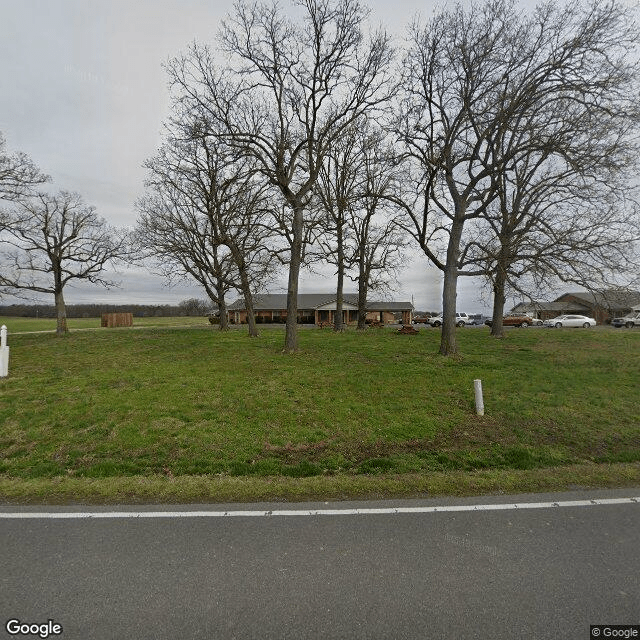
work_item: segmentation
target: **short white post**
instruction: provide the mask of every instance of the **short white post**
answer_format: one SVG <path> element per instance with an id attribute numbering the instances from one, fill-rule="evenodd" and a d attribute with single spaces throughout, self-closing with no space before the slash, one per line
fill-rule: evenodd
<path id="1" fill-rule="evenodd" d="M 7 345 L 7 328 L 4 324 L 0 329 L 0 377 L 4 377 L 8 376 L 9 352 L 9 348 Z"/>
<path id="2" fill-rule="evenodd" d="M 482 416 L 484 415 L 483 392 L 482 391 L 482 383 L 480 379 L 474 380 L 475 400 L 476 411 L 477 415 Z"/>

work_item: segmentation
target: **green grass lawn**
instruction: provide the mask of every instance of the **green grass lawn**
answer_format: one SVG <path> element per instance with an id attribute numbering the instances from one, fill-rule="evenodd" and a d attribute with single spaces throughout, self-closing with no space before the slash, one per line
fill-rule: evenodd
<path id="1" fill-rule="evenodd" d="M 56 318 L 28 318 L 0 316 L 0 325 L 6 325 L 10 334 L 26 332 L 34 332 L 47 331 L 56 332 Z M 209 324 L 207 318 L 201 317 L 146 317 L 142 318 L 134 317 L 133 322 L 134 327 L 205 326 Z M 68 318 L 67 323 L 70 330 L 101 328 L 101 318 Z"/>
<path id="2" fill-rule="evenodd" d="M 200 326 L 78 331 L 61 338 L 45 333 L 18 333 L 29 329 L 10 329 L 10 376 L 0 382 L 0 495 L 16 482 L 66 483 L 83 480 L 111 482 L 190 478 L 263 480 L 270 483 L 334 479 L 344 496 L 359 478 L 416 478 L 425 474 L 502 473 L 530 473 L 561 468 L 598 468 L 618 462 L 636 470 L 640 459 L 640 331 L 527 329 L 508 331 L 505 340 L 492 340 L 484 329 L 461 329 L 458 334 L 461 356 L 447 359 L 437 355 L 440 332 L 423 328 L 417 336 L 403 336 L 390 329 L 335 334 L 327 330 L 301 330 L 299 355 L 282 355 L 283 331 L 264 329 L 259 339 L 249 339 L 244 330 L 222 333 L 198 319 L 180 318 L 179 322 L 198 320 Z M 483 380 L 485 417 L 474 415 L 473 379 Z"/>

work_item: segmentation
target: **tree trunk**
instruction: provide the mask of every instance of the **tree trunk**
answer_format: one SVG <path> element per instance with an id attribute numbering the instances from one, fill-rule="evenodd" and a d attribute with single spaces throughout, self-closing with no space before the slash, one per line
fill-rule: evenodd
<path id="1" fill-rule="evenodd" d="M 284 353 L 295 353 L 298 349 L 297 306 L 297 300 L 300 268 L 301 264 L 303 233 L 303 207 L 299 204 L 294 207 L 293 223 L 292 227 L 293 235 L 289 268 L 287 299 L 287 312 L 285 338 Z"/>
<path id="2" fill-rule="evenodd" d="M 204 278 L 202 281 L 198 280 L 202 285 L 210 299 L 218 308 L 219 321 L 218 328 L 220 331 L 228 330 L 229 327 L 227 307 L 225 297 L 225 281 L 219 277 L 216 277 L 215 284 L 215 290 Z"/>
<path id="3" fill-rule="evenodd" d="M 219 329 L 221 331 L 229 331 L 229 322 L 227 305 L 225 300 L 223 296 L 220 301 L 219 305 L 219 320 L 220 318 Z"/>
<path id="4" fill-rule="evenodd" d="M 490 335 L 499 338 L 504 338 L 503 316 L 504 312 L 504 307 L 506 300 L 505 290 L 506 282 L 506 273 L 503 262 L 499 261 L 497 267 L 493 287 L 494 296 L 493 303 L 492 322 Z"/>
<path id="5" fill-rule="evenodd" d="M 336 296 L 336 313 L 334 323 L 334 331 L 339 332 L 344 331 L 343 316 L 343 301 L 344 295 L 343 291 L 344 281 L 344 267 L 340 257 L 341 249 L 339 246 L 338 255 L 338 274 Z"/>
<path id="6" fill-rule="evenodd" d="M 443 312 L 442 316 L 443 320 L 440 348 L 439 353 L 442 355 L 452 355 L 457 353 L 456 328 L 455 322 L 456 318 L 457 296 L 457 266 L 445 268 L 443 287 Z"/>
<path id="7" fill-rule="evenodd" d="M 56 334 L 59 336 L 65 335 L 68 331 L 66 312 L 66 308 L 62 288 L 56 288 L 55 295 L 55 302 L 57 317 L 57 323 Z"/>
<path id="8" fill-rule="evenodd" d="M 241 287 L 247 315 L 248 331 L 249 337 L 258 337 L 259 333 L 257 329 L 253 304 L 253 300 L 248 275 L 243 264 L 239 272 L 240 273 Z"/>
<path id="9" fill-rule="evenodd" d="M 217 301 L 219 312 L 219 317 L 220 321 L 219 326 L 219 330 L 224 331 L 229 330 L 229 325 L 227 305 L 226 303 L 224 286 L 221 282 L 217 289 Z"/>
<path id="10" fill-rule="evenodd" d="M 362 331 L 366 329 L 366 321 L 367 311 L 366 307 L 367 303 L 368 281 L 368 274 L 364 266 L 364 258 L 362 255 L 359 261 L 358 295 L 358 321 L 357 330 Z"/>
<path id="11" fill-rule="evenodd" d="M 339 222 L 337 231 L 338 249 L 337 255 L 338 269 L 338 284 L 336 288 L 336 315 L 333 326 L 333 331 L 344 331 L 344 325 L 342 322 L 342 309 L 344 297 L 344 250 L 342 232 L 342 224 Z"/>
<path id="12" fill-rule="evenodd" d="M 248 333 L 250 337 L 258 337 L 259 335 L 256 324 L 251 287 L 244 256 L 234 239 L 227 236 L 225 239 L 226 244 L 230 251 L 239 274 L 240 280 L 240 288 L 243 298 L 247 315 Z"/>
<path id="13" fill-rule="evenodd" d="M 366 330 L 366 318 L 367 314 L 366 305 L 366 292 L 362 295 L 359 290 L 358 303 L 358 317 L 357 330 L 362 331 Z M 361 299 L 365 299 L 363 303 L 361 303 Z"/>
<path id="14" fill-rule="evenodd" d="M 456 331 L 457 291 L 458 269 L 458 263 L 460 252 L 460 243 L 462 235 L 464 220 L 460 212 L 458 212 L 452 223 L 447 252 L 447 260 L 444 272 L 443 293 L 443 319 L 440 348 L 439 353 L 444 356 L 457 354 Z"/>

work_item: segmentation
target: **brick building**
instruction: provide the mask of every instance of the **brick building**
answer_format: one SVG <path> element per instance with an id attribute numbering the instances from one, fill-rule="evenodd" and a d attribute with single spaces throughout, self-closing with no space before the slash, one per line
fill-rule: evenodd
<path id="1" fill-rule="evenodd" d="M 629 313 L 633 307 L 640 304 L 640 292 L 618 289 L 613 289 L 596 292 L 569 292 L 563 294 L 551 302 L 534 302 L 520 303 L 513 308 L 511 314 L 526 314 L 543 320 L 550 319 L 563 314 L 573 314 L 589 316 L 594 318 L 598 324 L 608 324 L 613 317 L 623 316 Z"/>
<path id="2" fill-rule="evenodd" d="M 336 298 L 335 293 L 319 294 L 298 294 L 298 322 L 309 324 L 334 323 L 336 308 Z M 388 324 L 396 322 L 396 314 L 401 315 L 403 324 L 412 324 L 413 305 L 409 302 L 385 301 L 367 301 L 367 320 Z M 285 322 L 287 314 L 286 308 L 287 294 L 265 294 L 254 296 L 254 310 L 258 323 Z M 343 322 L 347 325 L 357 325 L 358 308 L 357 303 L 357 294 L 344 294 L 343 307 Z M 230 321 L 237 324 L 245 323 L 247 313 L 243 299 L 238 299 L 228 307 Z"/>

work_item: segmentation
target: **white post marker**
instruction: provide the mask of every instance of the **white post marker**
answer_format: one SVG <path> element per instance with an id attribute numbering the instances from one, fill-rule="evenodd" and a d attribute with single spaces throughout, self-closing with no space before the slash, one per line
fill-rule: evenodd
<path id="1" fill-rule="evenodd" d="M 475 400 L 476 411 L 477 415 L 482 416 L 484 415 L 484 408 L 483 399 L 482 384 L 480 379 L 474 380 Z"/>
<path id="2" fill-rule="evenodd" d="M 7 345 L 7 328 L 4 324 L 0 329 L 0 377 L 4 377 L 8 376 L 9 352 L 9 348 Z"/>

